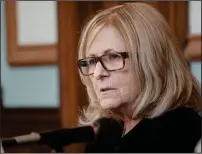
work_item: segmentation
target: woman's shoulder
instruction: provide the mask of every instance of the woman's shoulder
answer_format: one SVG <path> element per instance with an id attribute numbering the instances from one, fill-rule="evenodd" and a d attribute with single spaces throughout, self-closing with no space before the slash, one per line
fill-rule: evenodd
<path id="1" fill-rule="evenodd" d="M 151 121 L 154 132 L 155 137 L 159 142 L 159 147 L 166 148 L 163 146 L 169 146 L 165 144 L 170 144 L 170 149 L 171 151 L 173 147 L 177 152 L 178 150 L 182 152 L 182 150 L 187 151 L 193 151 L 194 148 L 201 137 L 201 119 L 200 114 L 193 110 L 194 109 L 188 108 L 183 107 L 181 108 L 177 108 L 170 111 L 166 112 L 160 116 L 153 119 Z"/>
<path id="2" fill-rule="evenodd" d="M 187 133 L 187 135 L 191 133 L 191 132 L 196 133 L 198 133 L 199 130 L 201 130 L 201 118 L 198 112 L 190 108 L 184 107 L 180 107 L 166 112 L 163 114 L 157 117 L 152 119 L 151 122 L 154 127 L 156 126 L 158 128 L 174 134 L 176 133 L 180 134 L 181 133 Z"/>
<path id="3" fill-rule="evenodd" d="M 165 123 L 170 124 L 168 123 L 172 124 L 176 123 L 176 124 L 181 126 L 186 125 L 193 124 L 200 125 L 201 121 L 201 118 L 198 112 L 197 112 L 191 108 L 184 107 L 180 107 L 175 109 L 174 109 L 166 112 L 158 117 L 154 118 L 153 120 L 157 122 Z"/>

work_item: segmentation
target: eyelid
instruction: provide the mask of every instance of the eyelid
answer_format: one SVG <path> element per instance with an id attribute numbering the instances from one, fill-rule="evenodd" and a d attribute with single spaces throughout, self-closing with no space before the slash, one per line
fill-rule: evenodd
<path id="1" fill-rule="evenodd" d="M 108 54 L 109 53 L 120 53 L 115 50 L 111 48 L 108 49 L 107 48 L 101 56 Z M 92 53 L 93 54 L 89 54 L 87 57 L 87 58 L 92 57 L 100 57 L 100 56 L 96 56 L 96 55 Z"/>
<path id="2" fill-rule="evenodd" d="M 92 56 L 86 57 L 89 58 L 94 58 L 98 57 L 94 55 Z"/>
<path id="3" fill-rule="evenodd" d="M 92 55 L 86 58 L 93 58 L 98 59 L 96 58 L 100 57 L 112 54 L 120 54 L 120 52 L 113 51 L 109 51 L 111 52 L 108 52 L 100 56 L 99 56 Z"/>
<path id="4" fill-rule="evenodd" d="M 119 52 L 108 52 L 110 53 L 105 53 L 108 54 L 119 54 Z"/>

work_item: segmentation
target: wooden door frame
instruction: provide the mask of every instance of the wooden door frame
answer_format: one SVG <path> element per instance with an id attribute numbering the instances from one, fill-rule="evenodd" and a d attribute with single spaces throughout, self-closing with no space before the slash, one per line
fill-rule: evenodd
<path id="1" fill-rule="evenodd" d="M 78 99 L 78 91 L 77 86 L 79 81 L 78 80 L 78 76 L 76 64 L 77 50 L 77 36 L 76 32 L 77 28 L 77 22 L 78 22 L 76 17 L 77 15 L 76 8 L 77 6 L 75 2 L 71 1 L 66 2 L 62 1 L 58 1 L 58 50 L 59 48 L 58 56 L 59 60 L 58 63 L 59 67 L 60 95 L 60 108 L 61 126 L 64 127 L 71 127 L 77 125 Z M 68 152 L 73 152 L 77 150 L 79 148 L 76 146 L 71 146 L 68 150 Z M 67 18 L 67 13 L 68 15 L 69 18 Z"/>
<path id="2" fill-rule="evenodd" d="M 76 118 L 77 114 L 78 98 L 77 94 L 78 90 L 77 87 L 78 81 L 77 68 L 75 64 L 76 63 L 77 51 L 77 40 L 76 27 L 77 23 L 76 14 L 76 5 L 77 4 L 72 1 L 66 2 L 59 1 L 58 4 L 58 17 L 59 25 L 58 23 L 59 31 L 58 43 L 59 49 L 59 64 L 60 92 L 60 97 L 61 105 L 60 103 L 61 114 L 62 120 L 61 118 L 62 126 L 65 127 L 70 127 L 76 124 L 77 119 Z M 68 17 L 67 19 L 65 14 L 69 14 L 69 19 Z"/>

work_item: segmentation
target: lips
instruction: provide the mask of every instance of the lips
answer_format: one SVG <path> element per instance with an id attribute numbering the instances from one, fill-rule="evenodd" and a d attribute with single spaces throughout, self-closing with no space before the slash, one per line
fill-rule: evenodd
<path id="1" fill-rule="evenodd" d="M 101 87 L 100 92 L 106 92 L 111 90 L 115 90 L 115 88 L 102 88 Z"/>

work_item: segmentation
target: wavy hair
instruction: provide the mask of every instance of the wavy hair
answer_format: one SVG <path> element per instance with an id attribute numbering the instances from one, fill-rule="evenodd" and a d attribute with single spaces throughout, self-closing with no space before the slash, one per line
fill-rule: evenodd
<path id="1" fill-rule="evenodd" d="M 183 106 L 190 107 L 197 111 L 201 109 L 200 85 L 190 71 L 187 64 L 182 51 L 179 47 L 179 45 L 168 24 L 162 15 L 154 8 L 147 4 L 135 2 L 136 3 L 127 3 L 97 12 L 85 25 L 82 31 L 78 47 L 78 58 L 80 59 L 85 58 L 88 51 L 95 38 L 104 27 L 109 26 L 116 28 L 123 38 L 127 51 L 130 52 L 132 63 L 136 72 L 138 81 L 140 84 L 140 93 L 138 97 L 137 102 L 132 105 L 132 109 L 133 113 L 132 118 L 152 118 L 160 115 L 166 111 Z M 89 77 L 80 74 L 81 79 L 86 88 L 89 98 L 89 104 L 82 112 L 80 119 L 80 124 L 85 124 L 90 123 L 103 116 L 114 116 L 112 112 L 104 110 L 101 108 Z"/>

